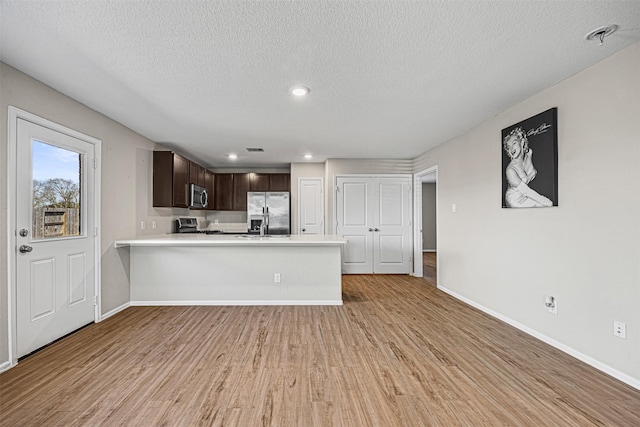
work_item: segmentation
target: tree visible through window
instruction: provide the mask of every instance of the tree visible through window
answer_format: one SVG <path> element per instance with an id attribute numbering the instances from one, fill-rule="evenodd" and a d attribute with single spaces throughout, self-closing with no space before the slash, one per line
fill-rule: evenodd
<path id="1" fill-rule="evenodd" d="M 82 154 L 35 140 L 32 140 L 32 166 L 32 178 L 33 238 L 40 238 L 72 236 L 79 236 L 81 229 L 81 186 Z"/>

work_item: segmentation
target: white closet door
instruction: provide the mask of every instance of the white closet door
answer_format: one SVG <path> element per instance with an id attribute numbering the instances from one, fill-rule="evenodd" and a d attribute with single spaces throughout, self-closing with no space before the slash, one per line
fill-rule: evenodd
<path id="1" fill-rule="evenodd" d="M 401 274 L 410 273 L 411 265 L 411 187 L 410 178 L 384 178 L 375 180 L 374 200 L 373 265 L 374 273 L 391 274 Z"/>
<path id="2" fill-rule="evenodd" d="M 348 242 L 344 250 L 343 263 L 343 273 L 360 274 L 380 273 L 385 274 L 408 274 L 411 270 L 412 245 L 411 180 L 410 176 L 394 177 L 351 177 L 337 177 L 336 208 L 337 234 L 343 236 Z"/>
<path id="3" fill-rule="evenodd" d="M 338 177 L 337 182 L 336 204 L 337 212 L 337 222 L 336 233 L 345 238 L 348 242 L 344 249 L 343 256 L 343 273 L 352 274 L 364 274 L 373 272 L 372 236 L 373 224 L 373 212 L 369 207 L 371 199 L 371 181 L 365 178 L 353 177 Z"/>
<path id="4" fill-rule="evenodd" d="M 323 182 L 322 178 L 300 178 L 299 183 L 299 196 L 298 200 L 299 206 L 299 212 L 298 221 L 300 234 L 324 234 L 324 223 Z"/>

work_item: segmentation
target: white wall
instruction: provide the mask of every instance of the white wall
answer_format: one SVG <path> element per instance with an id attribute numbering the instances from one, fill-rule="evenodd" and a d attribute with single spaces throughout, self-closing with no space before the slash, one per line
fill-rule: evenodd
<path id="1" fill-rule="evenodd" d="M 438 164 L 439 230 L 439 286 L 534 331 L 596 365 L 601 364 L 629 382 L 640 385 L 640 176 L 638 172 L 640 161 L 640 42 L 536 95 L 461 136 L 415 158 L 414 172 Z M 558 106 L 559 207 L 543 209 L 501 209 L 501 129 L 546 110 Z M 627 340 L 613 336 L 613 320 L 627 322 Z M 558 316 L 551 314 L 544 307 L 544 295 L 554 295 L 558 301 Z M 450 212 L 452 203 L 457 204 L 457 213 Z"/>
<path id="2" fill-rule="evenodd" d="M 155 209 L 151 207 L 152 152 L 154 148 L 164 149 L 127 128 L 7 65 L 0 62 L 0 161 L 1 167 L 0 202 L 0 236 L 2 243 L 0 250 L 0 262 L 2 273 L 0 280 L 0 366 L 8 360 L 7 313 L 7 293 L 8 279 L 4 268 L 7 264 L 7 220 L 9 213 L 7 202 L 7 164 L 8 146 L 6 125 L 9 105 L 19 108 L 101 140 L 102 144 L 102 226 L 101 230 L 102 294 L 102 313 L 107 312 L 129 302 L 129 259 L 127 250 L 115 250 L 112 243 L 115 239 L 132 237 L 137 235 L 162 233 L 170 230 L 171 216 L 187 210 Z M 148 228 L 144 231 L 140 231 L 139 222 L 144 220 Z M 154 218 L 157 222 L 157 230 L 151 230 L 151 222 Z"/>
<path id="3" fill-rule="evenodd" d="M 437 249 L 436 234 L 436 183 L 422 183 L 422 250 L 434 251 Z"/>

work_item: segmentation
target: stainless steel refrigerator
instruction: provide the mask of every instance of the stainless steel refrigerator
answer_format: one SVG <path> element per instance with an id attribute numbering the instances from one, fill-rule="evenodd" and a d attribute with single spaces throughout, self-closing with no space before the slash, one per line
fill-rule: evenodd
<path id="1" fill-rule="evenodd" d="M 247 215 L 247 228 L 250 233 L 260 234 L 260 228 L 264 223 L 264 234 L 280 235 L 285 234 L 290 234 L 290 192 L 248 192 Z"/>

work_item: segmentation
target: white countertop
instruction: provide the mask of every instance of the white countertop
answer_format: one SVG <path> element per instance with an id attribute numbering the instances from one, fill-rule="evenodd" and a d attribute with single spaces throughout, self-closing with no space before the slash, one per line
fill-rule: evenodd
<path id="1" fill-rule="evenodd" d="M 164 235 L 115 240 L 114 244 L 115 248 L 130 246 L 149 246 L 158 247 L 181 246 L 342 246 L 348 242 L 343 237 L 335 235 L 301 235 L 279 236 L 269 236 L 261 237 L 257 235 L 253 235 L 249 236 L 245 235 L 213 234 L 168 234 Z"/>

